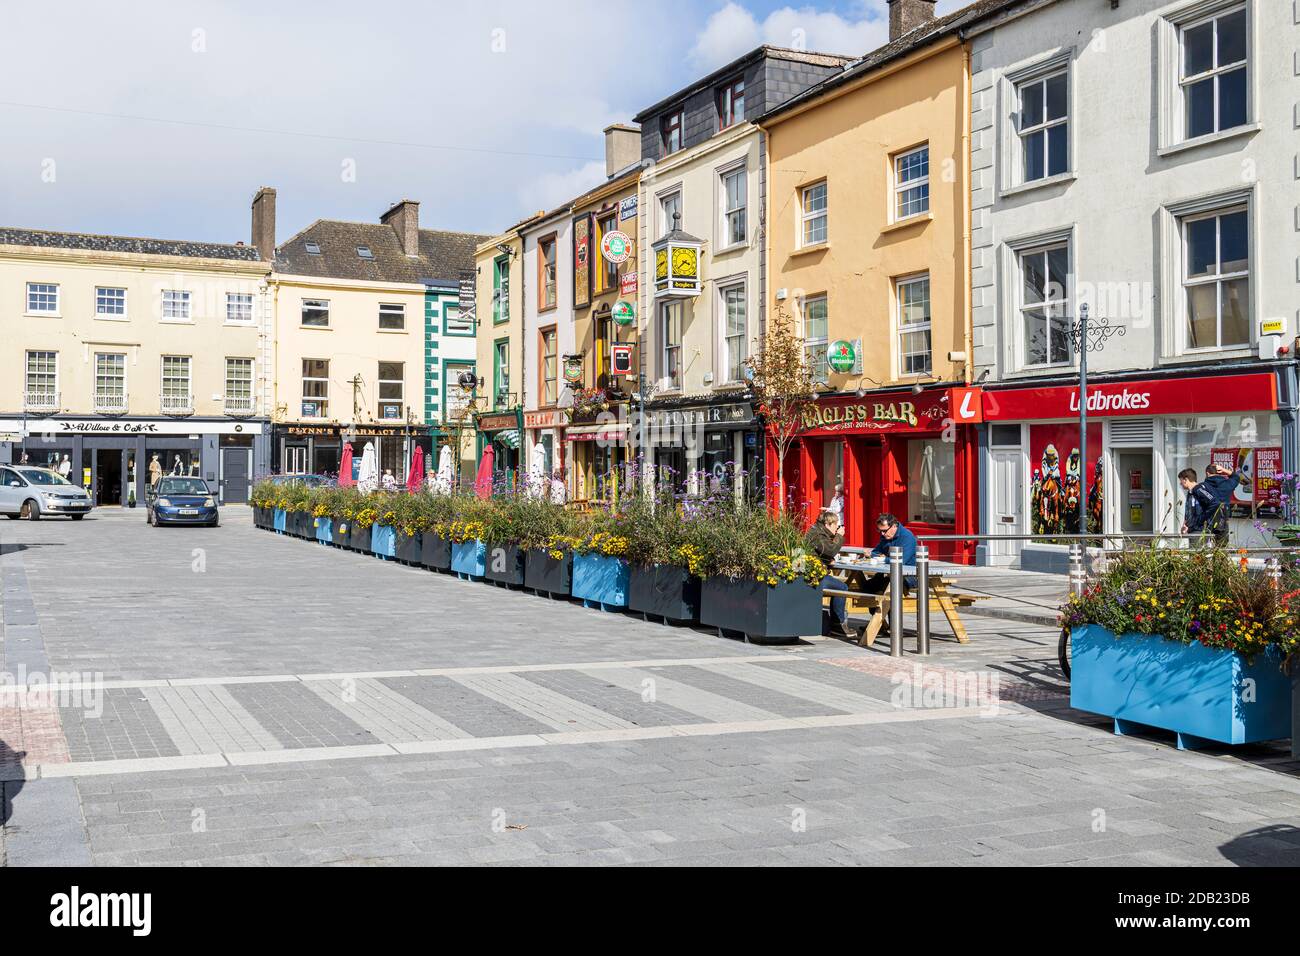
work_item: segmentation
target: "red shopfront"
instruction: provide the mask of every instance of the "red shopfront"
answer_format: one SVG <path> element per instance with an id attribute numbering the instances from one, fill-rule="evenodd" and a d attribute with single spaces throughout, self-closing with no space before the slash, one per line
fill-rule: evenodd
<path id="1" fill-rule="evenodd" d="M 975 427 L 981 420 L 980 388 L 952 388 L 913 392 L 872 393 L 860 398 L 852 395 L 823 398 L 805 409 L 803 427 L 787 454 L 785 468 L 786 495 L 792 509 L 809 522 L 830 502 L 836 483 L 843 483 L 846 545 L 869 546 L 876 544 L 875 517 L 881 513 L 893 513 L 916 534 L 968 534 L 977 531 L 977 447 Z M 938 541 L 930 547 L 937 558 L 967 562 L 973 559 L 973 545 Z M 770 483 L 776 484 L 776 448 L 769 442 L 766 466 Z"/>
<path id="2" fill-rule="evenodd" d="M 1088 499 L 1088 530 L 1127 534 L 1174 533 L 1180 531 L 1184 496 L 1177 482 L 1178 472 L 1190 467 L 1202 478 L 1210 462 L 1240 466 L 1246 479 L 1233 499 L 1233 542 L 1244 542 L 1254 534 L 1254 522 L 1280 520 L 1278 475 L 1286 442 L 1278 409 L 1277 381 L 1272 371 L 1123 381 L 1101 380 L 1088 383 L 1088 448 L 1081 456 L 1079 448 L 1077 385 L 984 390 L 983 415 L 990 436 L 983 466 L 987 493 L 986 527 L 992 532 L 1029 534 L 1078 533 L 1078 496 Z M 1016 545 L 988 555 L 992 564 L 1013 560 L 1022 549 Z"/>

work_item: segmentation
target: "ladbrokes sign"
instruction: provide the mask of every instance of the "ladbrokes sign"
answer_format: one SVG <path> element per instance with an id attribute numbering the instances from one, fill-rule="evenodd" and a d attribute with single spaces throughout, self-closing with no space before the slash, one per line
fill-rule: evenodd
<path id="1" fill-rule="evenodd" d="M 1178 378 L 1123 382 L 1095 382 L 1088 385 L 1087 412 L 1103 417 L 1216 414 L 1271 411 L 1277 408 L 1276 380 L 1271 372 L 1232 375 Z M 986 420 L 1014 421 L 1064 419 L 1076 417 L 1079 413 L 1078 386 L 1052 386 L 990 391 L 983 391 L 983 413 Z"/>

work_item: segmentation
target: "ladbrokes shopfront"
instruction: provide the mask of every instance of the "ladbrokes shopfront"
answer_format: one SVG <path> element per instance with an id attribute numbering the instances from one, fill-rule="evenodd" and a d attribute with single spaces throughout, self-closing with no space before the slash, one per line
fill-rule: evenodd
<path id="1" fill-rule="evenodd" d="M 1080 454 L 1077 385 L 984 390 L 983 398 L 987 435 L 982 451 L 983 523 L 989 534 L 1079 534 L 1078 504 L 1081 496 L 1088 502 L 1088 531 L 1124 534 L 1179 533 L 1185 500 L 1176 476 L 1191 467 L 1202 480 L 1210 463 L 1241 469 L 1243 477 L 1232 499 L 1231 544 L 1263 545 L 1267 536 L 1254 526 L 1280 524 L 1284 441 L 1276 375 L 1272 371 L 1241 374 L 1089 381 L 1087 450 Z M 1019 560 L 1025 568 L 1057 571 L 1065 569 L 1066 545 L 1010 543 L 981 546 L 980 563 L 1009 564 Z"/>
<path id="2" fill-rule="evenodd" d="M 844 485 L 844 519 L 846 544 L 853 546 L 874 546 L 876 516 L 892 512 L 917 535 L 973 534 L 976 530 L 977 425 L 981 416 L 980 389 L 958 387 L 941 389 L 823 398 L 805 408 L 803 427 L 786 457 L 785 479 L 788 504 L 810 522 L 831 501 L 836 484 Z M 930 550 L 936 558 L 969 562 L 974 554 L 973 546 L 935 541 Z M 766 469 L 770 491 L 775 496 L 777 465 L 774 446 L 770 442 Z"/>

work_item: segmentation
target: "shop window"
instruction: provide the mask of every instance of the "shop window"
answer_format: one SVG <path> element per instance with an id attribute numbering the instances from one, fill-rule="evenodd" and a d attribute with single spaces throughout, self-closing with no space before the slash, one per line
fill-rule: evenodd
<path id="1" fill-rule="evenodd" d="M 1175 488 L 1178 500 L 1177 514 L 1184 514 L 1185 498 L 1175 483 L 1177 474 L 1185 468 L 1193 468 L 1201 481 L 1211 463 L 1242 471 L 1242 479 L 1231 498 L 1232 518 L 1243 519 L 1232 526 L 1232 543 L 1259 545 L 1264 536 L 1251 524 L 1253 520 L 1280 521 L 1284 511 L 1282 496 L 1287 493 L 1278 476 L 1282 471 L 1282 435 L 1280 418 L 1272 413 L 1173 418 L 1164 420 L 1164 448 L 1171 475 L 1170 486 Z"/>
<path id="2" fill-rule="evenodd" d="M 908 447 L 908 521 L 932 524 L 954 524 L 956 515 L 955 504 L 955 443 L 939 439 L 909 440 Z"/>

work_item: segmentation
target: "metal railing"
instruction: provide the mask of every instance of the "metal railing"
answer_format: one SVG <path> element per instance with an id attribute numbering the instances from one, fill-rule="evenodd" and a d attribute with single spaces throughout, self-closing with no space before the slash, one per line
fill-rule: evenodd
<path id="1" fill-rule="evenodd" d="M 126 392 L 116 394 L 110 393 L 94 393 L 93 398 L 93 407 L 96 412 L 108 414 L 121 414 L 127 412 L 128 398 Z"/>
<path id="2" fill-rule="evenodd" d="M 50 390 L 24 391 L 24 410 L 32 412 L 57 412 L 60 408 L 59 392 Z"/>
<path id="3" fill-rule="evenodd" d="M 160 409 L 163 414 L 172 415 L 188 415 L 194 413 L 194 398 L 192 394 L 185 395 L 171 394 L 160 394 Z"/>
<path id="4" fill-rule="evenodd" d="M 223 410 L 230 415 L 252 415 L 255 411 L 255 399 L 251 396 L 226 396 L 223 400 Z"/>

